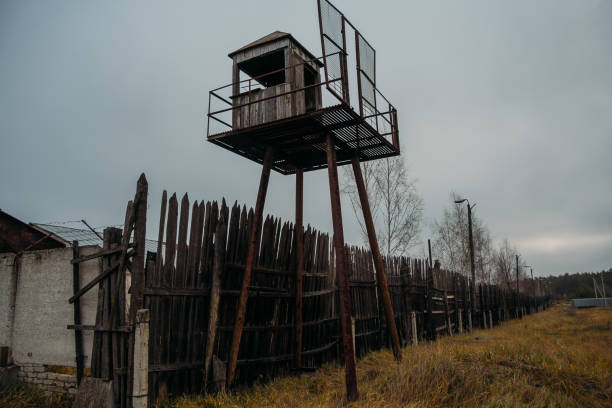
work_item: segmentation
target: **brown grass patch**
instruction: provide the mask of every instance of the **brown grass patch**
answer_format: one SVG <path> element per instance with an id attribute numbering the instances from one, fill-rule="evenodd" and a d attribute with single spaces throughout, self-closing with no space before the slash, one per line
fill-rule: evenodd
<path id="1" fill-rule="evenodd" d="M 163 405 L 174 408 L 225 407 L 418 407 L 452 407 L 457 406 L 480 407 L 612 407 L 612 308 L 574 310 L 567 303 L 553 307 L 545 312 L 508 322 L 491 330 L 478 330 L 473 333 L 442 338 L 438 341 L 404 349 L 402 363 L 397 364 L 388 350 L 373 353 L 358 362 L 359 401 L 347 404 L 344 394 L 344 375 L 341 367 L 327 366 L 313 373 L 279 379 L 267 384 L 243 389 L 230 394 L 184 396 Z"/>

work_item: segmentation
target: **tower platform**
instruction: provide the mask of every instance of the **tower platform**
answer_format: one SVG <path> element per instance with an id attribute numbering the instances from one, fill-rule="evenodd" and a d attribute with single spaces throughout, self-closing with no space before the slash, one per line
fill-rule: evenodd
<path id="1" fill-rule="evenodd" d="M 391 136 L 397 141 L 397 132 L 390 132 L 382 135 L 361 116 L 346 104 L 338 104 L 288 118 L 230 131 L 209 135 L 207 139 L 211 142 L 259 163 L 263 163 L 266 148 L 273 145 L 276 149 L 272 168 L 282 174 L 294 174 L 298 168 L 306 171 L 327 168 L 325 135 L 330 132 L 334 137 L 338 165 L 347 164 L 357 152 L 361 162 L 365 161 L 399 155 L 399 148 L 385 138 Z M 397 129 L 395 125 L 390 124 L 390 129 Z M 377 119 L 374 115 L 370 120 Z"/>

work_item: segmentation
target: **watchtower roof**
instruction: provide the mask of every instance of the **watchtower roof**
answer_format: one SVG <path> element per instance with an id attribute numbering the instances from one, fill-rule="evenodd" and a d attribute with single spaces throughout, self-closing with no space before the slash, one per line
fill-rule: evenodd
<path id="1" fill-rule="evenodd" d="M 232 58 L 237 54 L 241 53 L 246 51 L 269 43 L 287 38 L 301 49 L 312 61 L 318 65 L 322 66 L 323 64 L 309 51 L 298 41 L 289 33 L 283 32 L 277 30 L 234 51 L 228 54 L 229 57 Z"/>

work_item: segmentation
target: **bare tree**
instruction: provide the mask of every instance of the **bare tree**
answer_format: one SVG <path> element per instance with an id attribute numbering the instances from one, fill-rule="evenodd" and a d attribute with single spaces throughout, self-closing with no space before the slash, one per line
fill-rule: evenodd
<path id="1" fill-rule="evenodd" d="M 423 200 L 417 193 L 415 181 L 409 178 L 408 172 L 400 156 L 367 162 L 361 164 L 365 187 L 367 192 L 379 244 L 382 252 L 388 256 L 399 255 L 405 255 L 407 251 L 417 244 L 416 239 L 420 232 L 423 213 Z M 361 228 L 363 242 L 368 244 L 367 233 L 363 219 L 363 215 L 352 169 L 348 168 L 344 172 L 345 185 L 342 192 L 349 197 L 352 207 Z"/>
<path id="2" fill-rule="evenodd" d="M 466 206 L 453 203 L 462 197 L 456 193 L 451 193 L 449 207 L 445 208 L 442 218 L 433 222 L 432 227 L 433 238 L 432 244 L 435 257 L 439 259 L 445 268 L 462 273 L 469 277 L 470 271 L 469 229 Z M 490 282 L 493 256 L 494 250 L 489 230 L 475 212 L 472 212 L 472 227 L 474 247 L 475 269 L 476 279 L 485 282 Z"/>
<path id="3" fill-rule="evenodd" d="M 515 283 L 516 269 L 516 261 L 517 249 L 509 243 L 508 239 L 504 239 L 499 249 L 495 251 L 494 259 L 495 283 L 510 290 L 514 290 L 516 288 Z"/>

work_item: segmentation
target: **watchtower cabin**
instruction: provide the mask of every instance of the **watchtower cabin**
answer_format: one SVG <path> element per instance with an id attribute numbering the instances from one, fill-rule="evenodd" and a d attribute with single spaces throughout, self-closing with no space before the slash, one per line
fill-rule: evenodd
<path id="1" fill-rule="evenodd" d="M 271 170 L 296 175 L 295 266 L 296 297 L 295 318 L 295 367 L 302 367 L 302 278 L 304 270 L 303 247 L 303 176 L 306 171 L 324 168 L 328 170 L 340 312 L 348 401 L 358 398 L 351 326 L 351 315 L 337 166 L 351 163 L 370 242 L 376 274 L 390 338 L 396 358 L 401 359 L 400 345 L 382 259 L 377 241 L 360 162 L 398 155 L 400 151 L 396 110 L 376 87 L 376 51 L 342 13 L 327 0 L 317 0 L 322 57 L 316 57 L 288 33 L 276 31 L 248 44 L 229 54 L 232 61 L 232 82 L 209 92 L 207 140 L 242 156 L 263 164 L 246 258 L 227 366 L 227 384 L 231 385 L 235 377 L 251 276 L 257 257 L 265 199 Z M 347 41 L 354 41 L 350 56 L 347 50 Z"/>
<path id="2" fill-rule="evenodd" d="M 346 45 L 338 47 L 337 42 L 346 44 L 345 29 L 336 35 L 325 33 L 327 23 L 323 23 L 322 42 L 324 53 L 322 57 L 316 57 L 289 33 L 276 31 L 244 46 L 228 54 L 232 61 L 232 83 L 210 91 L 207 137 L 209 141 L 262 164 L 266 148 L 273 145 L 276 150 L 273 168 L 283 174 L 293 174 L 298 168 L 307 171 L 326 167 L 325 138 L 327 133 L 332 133 L 337 153 L 338 165 L 347 164 L 356 153 L 361 161 L 365 161 L 400 154 L 396 110 L 376 88 L 375 71 L 375 51 L 355 29 L 356 53 L 350 57 L 346 51 Z M 356 68 L 356 84 L 349 84 L 349 65 Z M 349 86 L 356 88 L 352 105 L 349 95 Z M 342 15 L 338 14 L 344 23 L 351 25 Z"/>
<path id="3" fill-rule="evenodd" d="M 232 111 L 232 128 L 238 130 L 297 116 L 320 109 L 322 102 L 321 88 L 317 86 L 321 83 L 320 69 L 324 65 L 289 34 L 278 30 L 229 54 L 233 61 L 232 84 L 232 105 L 238 108 Z M 254 79 L 241 86 L 240 77 L 241 72 Z"/>

